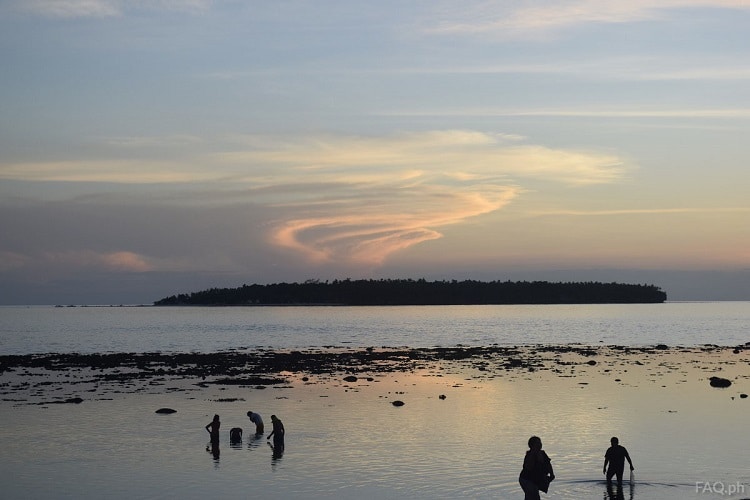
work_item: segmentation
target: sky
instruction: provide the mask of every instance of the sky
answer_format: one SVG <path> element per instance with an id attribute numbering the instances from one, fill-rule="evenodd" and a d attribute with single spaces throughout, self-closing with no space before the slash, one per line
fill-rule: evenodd
<path id="1" fill-rule="evenodd" d="M 327 0 L 0 0 L 0 304 L 146 304 L 170 295 L 246 284 L 372 278 L 582 281 L 645 283 L 660 286 L 671 300 L 750 300 L 750 3 L 746 0 L 393 1 Z"/>

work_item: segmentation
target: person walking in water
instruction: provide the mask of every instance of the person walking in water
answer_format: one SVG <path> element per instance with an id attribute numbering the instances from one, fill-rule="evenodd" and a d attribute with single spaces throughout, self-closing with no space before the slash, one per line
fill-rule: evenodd
<path id="1" fill-rule="evenodd" d="M 550 482 L 555 478 L 550 459 L 542 448 L 542 442 L 540 438 L 536 436 L 532 436 L 528 441 L 529 448 L 524 458 L 523 467 L 519 477 L 519 482 L 525 494 L 524 500 L 540 500 L 539 490 L 543 491 L 547 493 Z"/>
<path id="2" fill-rule="evenodd" d="M 271 419 L 273 428 L 272 432 L 268 435 L 267 439 L 274 438 L 273 441 L 274 450 L 278 453 L 282 452 L 284 448 L 284 443 L 285 431 L 284 426 L 280 419 L 277 418 L 276 415 L 271 415 Z"/>
<path id="3" fill-rule="evenodd" d="M 247 411 L 247 415 L 251 422 L 255 424 L 256 428 L 256 435 L 260 435 L 264 434 L 264 424 L 262 419 L 260 415 L 251 411 Z"/>
<path id="4" fill-rule="evenodd" d="M 207 431 L 210 435 L 210 439 L 212 443 L 219 443 L 219 433 L 220 425 L 219 415 L 215 414 L 212 421 L 205 427 Z"/>
<path id="5" fill-rule="evenodd" d="M 633 471 L 634 467 L 632 461 L 626 448 L 620 445 L 618 437 L 611 437 L 611 446 L 606 450 L 603 471 L 606 476 L 607 485 L 611 486 L 612 477 L 616 475 L 618 487 L 622 487 L 622 482 L 624 469 L 624 465 L 626 458 L 630 466 L 630 470 Z"/>

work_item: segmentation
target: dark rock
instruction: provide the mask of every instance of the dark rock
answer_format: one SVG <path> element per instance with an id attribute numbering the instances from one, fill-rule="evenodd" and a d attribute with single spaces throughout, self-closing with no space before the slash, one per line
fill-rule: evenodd
<path id="1" fill-rule="evenodd" d="M 596 365 L 598 363 L 594 360 L 589 360 L 587 363 L 592 366 Z"/>
<path id="2" fill-rule="evenodd" d="M 748 397 L 748 394 L 742 393 L 741 395 L 740 393 L 740 398 L 744 399 Z"/>
<path id="3" fill-rule="evenodd" d="M 227 378 L 218 379 L 211 383 L 218 385 L 245 385 L 249 386 L 256 385 L 275 385 L 289 382 L 283 378 L 278 378 L 255 376 L 249 377 Z"/>
<path id="4" fill-rule="evenodd" d="M 446 399 L 446 395 L 445 394 L 441 394 L 440 396 L 439 394 L 439 399 L 444 400 Z"/>
<path id="5" fill-rule="evenodd" d="M 161 408 L 157 410 L 156 409 L 155 413 L 160 414 L 172 414 L 177 412 L 176 410 L 169 408 Z"/>
<path id="6" fill-rule="evenodd" d="M 75 398 L 70 398 L 65 400 L 65 403 L 79 404 L 83 402 L 83 399 L 79 397 L 73 397 Z"/>
<path id="7" fill-rule="evenodd" d="M 393 406 L 400 407 L 404 405 L 405 404 L 403 401 L 399 400 L 396 400 L 392 402 L 392 404 Z"/>
<path id="8" fill-rule="evenodd" d="M 506 369 L 522 367 L 524 364 L 523 360 L 515 358 L 511 358 L 506 362 L 505 367 Z"/>
<path id="9" fill-rule="evenodd" d="M 666 345 L 664 344 L 660 344 L 655 346 L 655 349 L 660 350 L 667 350 L 670 348 Z"/>
<path id="10" fill-rule="evenodd" d="M 731 386 L 732 382 L 729 380 L 724 378 L 718 377 L 711 377 L 710 380 L 710 384 L 712 387 L 725 388 Z"/>
<path id="11" fill-rule="evenodd" d="M 349 382 L 355 382 L 359 379 L 355 376 L 351 375 L 344 378 L 344 381 Z"/>

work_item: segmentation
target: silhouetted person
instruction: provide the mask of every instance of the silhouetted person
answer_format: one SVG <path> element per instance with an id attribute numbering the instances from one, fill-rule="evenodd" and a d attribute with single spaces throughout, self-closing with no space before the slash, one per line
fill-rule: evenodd
<path id="1" fill-rule="evenodd" d="M 611 437 L 611 447 L 606 450 L 603 471 L 606 475 L 607 484 L 611 485 L 612 477 L 616 475 L 617 479 L 618 487 L 622 487 L 622 482 L 624 469 L 624 465 L 626 458 L 630 465 L 630 471 L 634 470 L 633 464 L 628 452 L 623 446 L 619 445 L 619 441 L 617 437 Z"/>
<path id="2" fill-rule="evenodd" d="M 555 479 L 550 459 L 542 449 L 542 442 L 540 438 L 536 436 L 532 436 L 528 441 L 529 449 L 524 457 L 523 468 L 519 476 L 519 482 L 525 494 L 525 500 L 540 500 L 539 490 L 543 491 L 547 493 L 550 482 Z"/>
<path id="3" fill-rule="evenodd" d="M 219 416 L 217 413 L 213 418 L 212 422 L 206 425 L 206 429 L 210 436 L 211 443 L 219 443 L 219 435 L 220 423 Z"/>
<path id="4" fill-rule="evenodd" d="M 243 431 L 240 427 L 235 427 L 230 430 L 230 443 L 233 444 L 237 444 L 242 442 L 242 437 Z"/>
<path id="5" fill-rule="evenodd" d="M 251 411 L 247 411 L 247 415 L 251 422 L 255 424 L 256 428 L 256 434 L 264 434 L 264 424 L 262 419 L 260 415 Z"/>
<path id="6" fill-rule="evenodd" d="M 273 427 L 272 431 L 266 439 L 273 437 L 273 445 L 275 453 L 283 453 L 284 448 L 284 444 L 285 430 L 283 424 L 280 419 L 277 418 L 276 415 L 271 415 L 271 419 Z"/>

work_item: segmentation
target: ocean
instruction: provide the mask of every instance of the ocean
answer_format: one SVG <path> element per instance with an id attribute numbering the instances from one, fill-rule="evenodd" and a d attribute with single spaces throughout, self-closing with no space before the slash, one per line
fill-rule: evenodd
<path id="1" fill-rule="evenodd" d="M 198 380 L 150 379 L 142 382 L 86 383 L 85 371 L 38 374 L 49 382 L 29 383 L 32 369 L 5 370 L 0 377 L 0 456 L 1 498 L 238 498 L 351 499 L 523 498 L 517 479 L 529 435 L 540 435 L 557 473 L 546 498 L 571 500 L 621 498 L 648 500 L 750 498 L 746 429 L 750 387 L 750 302 L 704 302 L 634 305 L 454 306 L 408 307 L 239 307 L 235 308 L 77 307 L 0 307 L 0 356 L 57 353 L 160 353 L 374 348 L 384 347 L 519 346 L 519 353 L 539 353 L 541 346 L 595 346 L 597 355 L 549 351 L 536 369 L 506 369 L 492 360 L 478 368 L 452 363 L 427 363 L 411 370 L 385 373 L 363 366 L 355 382 L 344 381 L 345 374 L 281 373 L 287 382 L 273 386 L 207 385 Z M 608 492 L 601 469 L 610 437 L 616 435 L 632 455 L 636 481 Z M 270 414 L 278 414 L 287 429 L 285 451 L 273 450 L 265 436 L 252 436 L 247 410 L 261 413 L 270 432 Z M 211 448 L 204 426 L 218 413 L 222 424 L 220 446 Z M 231 427 L 242 427 L 246 433 L 239 445 L 228 442 Z M 712 375 L 733 381 L 726 390 L 709 386 Z M 72 394 L 80 397 L 80 403 L 56 404 Z M 177 410 L 171 416 L 154 413 L 165 406 Z"/>
<path id="2" fill-rule="evenodd" d="M 464 345 L 603 344 L 614 345 L 699 345 L 703 344 L 732 345 L 747 342 L 750 322 L 750 302 L 678 302 L 658 304 L 421 306 L 367 307 L 92 307 L 0 306 L 0 350 L 1 354 L 130 352 L 211 352 L 241 348 L 295 349 L 329 345 L 426 347 Z"/>

